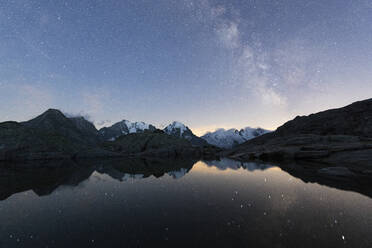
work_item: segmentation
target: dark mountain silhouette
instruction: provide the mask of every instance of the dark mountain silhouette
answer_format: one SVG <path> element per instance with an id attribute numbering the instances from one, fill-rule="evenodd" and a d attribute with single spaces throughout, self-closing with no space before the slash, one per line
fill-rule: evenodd
<path id="1" fill-rule="evenodd" d="M 372 99 L 361 101 L 359 101 L 345 107 L 341 108 L 328 110 L 307 116 L 299 116 L 280 127 L 275 131 L 276 135 L 283 136 L 297 134 L 331 135 L 346 135 L 368 137 L 372 137 Z"/>
<path id="2" fill-rule="evenodd" d="M 57 159 L 68 158 L 74 156 L 110 156 L 110 153 L 99 148 L 100 139 L 94 126 L 83 118 L 67 118 L 60 110 L 50 109 L 30 121 L 20 123 L 12 122 L 8 122 L 0 123 L 0 160 L 22 160 L 45 159 Z"/>
<path id="3" fill-rule="evenodd" d="M 323 166 L 340 166 L 352 168 L 355 171 L 367 174 L 371 174 L 372 158 L 372 99 L 357 102 L 342 108 L 329 110 L 307 116 L 297 117 L 293 120 L 286 123 L 274 132 L 266 134 L 246 142 L 233 149 L 226 153 L 229 157 L 245 160 L 255 159 L 280 161 L 287 160 L 316 161 L 325 165 Z"/>

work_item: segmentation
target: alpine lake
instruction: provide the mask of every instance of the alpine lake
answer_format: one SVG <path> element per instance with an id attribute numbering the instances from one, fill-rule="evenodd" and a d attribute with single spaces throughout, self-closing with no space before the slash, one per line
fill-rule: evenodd
<path id="1" fill-rule="evenodd" d="M 37 162 L 22 164 L 2 164 L 0 171 L 0 247 L 188 247 L 372 247 L 372 187 L 347 180 L 336 180 L 296 171 L 282 169 L 274 164 L 244 163 L 226 159 L 218 161 L 155 160 L 114 160 Z M 35 168 L 34 163 L 43 163 L 41 168 Z"/>

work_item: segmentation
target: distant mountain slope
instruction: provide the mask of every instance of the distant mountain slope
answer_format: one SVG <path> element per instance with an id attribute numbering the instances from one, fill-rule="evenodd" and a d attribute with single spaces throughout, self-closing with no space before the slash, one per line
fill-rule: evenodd
<path id="1" fill-rule="evenodd" d="M 240 130 L 234 129 L 230 129 L 226 130 L 222 128 L 217 130 L 213 132 L 209 132 L 202 136 L 201 138 L 205 140 L 210 144 L 214 145 L 221 148 L 225 148 L 227 149 L 232 148 L 253 138 L 257 137 L 266 133 L 271 132 L 269 131 L 264 129 L 258 128 L 253 128 L 247 127 L 245 128 Z"/>
<path id="2" fill-rule="evenodd" d="M 122 135 L 127 135 L 131 133 L 140 133 L 146 131 L 144 130 L 154 131 L 156 130 L 155 126 L 142 122 L 131 122 L 127 120 L 123 120 L 109 127 L 105 127 L 99 130 L 99 133 L 104 140 L 110 140 L 112 141 Z"/>
<path id="3" fill-rule="evenodd" d="M 208 145 L 208 143 L 206 141 L 195 135 L 193 133 L 187 126 L 180 122 L 174 121 L 174 122 L 170 124 L 165 128 L 163 130 L 166 134 L 171 135 L 177 137 L 183 138 L 189 141 L 190 141 L 191 144 L 197 146 L 201 146 Z"/>

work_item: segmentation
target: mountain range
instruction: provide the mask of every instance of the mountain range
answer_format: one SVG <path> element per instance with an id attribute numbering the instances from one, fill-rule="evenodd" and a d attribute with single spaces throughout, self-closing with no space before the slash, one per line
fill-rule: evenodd
<path id="1" fill-rule="evenodd" d="M 154 132 L 157 128 L 153 125 L 142 122 L 131 122 L 127 120 L 123 120 L 109 127 L 102 128 L 98 131 L 101 137 L 106 141 L 114 141 L 121 136 L 136 133 L 142 133 L 146 131 L 150 132 Z M 162 131 L 167 134 L 176 137 L 188 140 L 191 144 L 195 146 L 199 146 L 208 145 L 206 141 L 195 135 L 193 133 L 187 126 L 179 122 L 175 121 L 170 124 L 165 128 Z"/>
<path id="2" fill-rule="evenodd" d="M 221 148 L 228 149 L 232 148 L 239 144 L 243 143 L 248 140 L 270 132 L 270 131 L 260 128 L 253 128 L 247 127 L 241 130 L 233 129 L 226 130 L 221 128 L 213 132 L 209 132 L 200 137 L 196 136 L 189 127 L 182 123 L 177 121 L 174 121 L 163 129 L 166 134 L 188 140 L 192 145 L 196 146 L 213 145 Z M 134 133 L 142 133 L 146 131 L 154 132 L 157 128 L 153 125 L 142 122 L 131 122 L 127 120 L 123 120 L 109 127 L 100 128 L 99 133 L 105 141 L 115 141 L 118 137 Z"/>
<path id="3" fill-rule="evenodd" d="M 189 128 L 182 124 L 174 122 L 164 129 L 165 131 L 157 129 L 152 125 L 141 122 L 132 122 L 125 120 L 108 127 L 97 130 L 93 124 L 82 117 L 67 117 L 60 111 L 56 109 L 50 109 L 33 119 L 23 122 L 13 122 L 11 121 L 0 123 L 0 160 L 28 160 L 51 159 L 80 158 L 103 157 L 114 157 L 139 155 L 144 156 L 180 157 L 185 156 L 197 157 L 208 156 L 214 156 L 219 150 L 193 134 Z"/>
<path id="4" fill-rule="evenodd" d="M 230 129 L 226 130 L 222 128 L 217 130 L 213 132 L 209 132 L 202 136 L 201 138 L 205 140 L 210 144 L 214 145 L 218 147 L 228 149 L 232 148 L 249 140 L 259 136 L 270 132 L 270 131 L 260 128 L 253 128 L 247 127 L 240 130 L 234 129 Z"/>
<path id="5" fill-rule="evenodd" d="M 109 127 L 105 127 L 98 130 L 93 124 L 82 117 L 68 117 L 60 111 L 56 109 L 50 109 L 36 117 L 26 122 L 11 122 L 11 121 L 0 123 L 0 160 L 25 160 L 75 158 L 96 157 L 127 156 L 135 154 L 158 156 L 202 156 L 203 154 L 209 156 L 214 154 L 218 151 L 217 147 L 227 147 L 223 144 L 230 142 L 227 135 L 225 140 L 219 139 L 219 143 L 209 144 L 207 139 L 196 136 L 189 127 L 180 122 L 174 121 L 162 130 L 158 129 L 153 125 L 142 122 L 133 122 L 126 120 L 121 121 Z M 252 136 L 259 135 L 261 130 L 251 130 L 248 135 L 246 129 L 240 131 L 240 135 L 245 138 L 241 138 L 240 143 Z"/>
<path id="6" fill-rule="evenodd" d="M 366 99 L 341 108 L 328 110 L 306 116 L 299 116 L 283 125 L 273 132 L 261 129 L 246 128 L 239 130 L 234 129 L 226 130 L 220 129 L 197 138 L 187 126 L 179 122 L 173 122 L 161 131 L 152 125 L 141 122 L 122 121 L 111 126 L 97 130 L 93 124 L 81 117 L 68 118 L 60 110 L 50 109 L 33 119 L 23 122 L 6 121 L 0 124 L 0 161 L 15 160 L 37 160 L 122 157 L 178 157 L 209 158 L 228 157 L 242 161 L 251 160 L 283 162 L 296 161 L 295 168 L 299 168 L 298 161 L 317 164 L 311 168 L 323 168 L 318 173 L 325 174 L 335 174 L 343 176 L 353 176 L 357 173 L 364 175 L 372 175 L 371 165 L 372 157 L 372 99 Z M 220 147 L 225 147 L 224 152 Z"/>

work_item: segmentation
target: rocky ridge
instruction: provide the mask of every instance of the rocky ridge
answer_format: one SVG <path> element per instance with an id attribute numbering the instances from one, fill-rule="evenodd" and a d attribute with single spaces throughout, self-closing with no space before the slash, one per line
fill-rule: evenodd
<path id="1" fill-rule="evenodd" d="M 308 161 L 320 163 L 325 167 L 330 166 L 339 166 L 351 168 L 357 172 L 367 174 L 372 174 L 372 99 L 357 102 L 342 108 L 329 110 L 307 116 L 297 117 L 293 120 L 286 123 L 274 132 L 266 134 L 248 141 L 225 153 L 229 157 L 242 160 L 291 161 L 289 160 L 304 161 Z"/>

